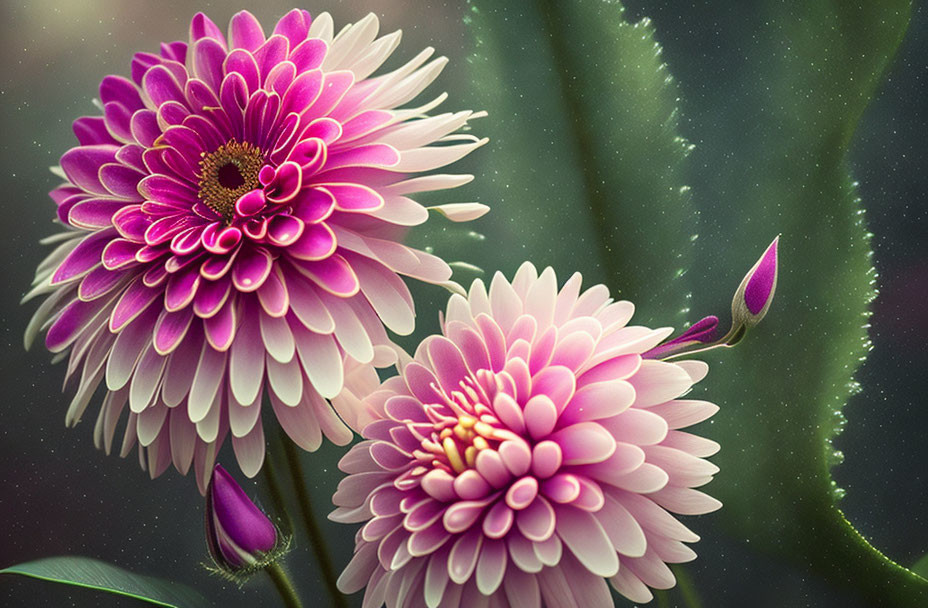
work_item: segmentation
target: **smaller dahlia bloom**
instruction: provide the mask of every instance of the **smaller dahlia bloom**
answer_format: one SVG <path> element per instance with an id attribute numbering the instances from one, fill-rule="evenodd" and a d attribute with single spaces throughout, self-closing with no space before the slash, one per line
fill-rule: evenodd
<path id="1" fill-rule="evenodd" d="M 253 477 L 261 467 L 265 450 L 261 411 L 266 397 L 282 427 L 299 446 L 313 451 L 325 436 L 342 446 L 351 440 L 354 412 L 338 410 L 347 368 L 389 365 L 396 357 L 384 327 L 402 335 L 413 331 L 413 301 L 401 275 L 448 286 L 452 270 L 442 259 L 401 244 L 406 229 L 427 221 L 430 212 L 411 198 L 417 193 L 453 188 L 470 181 L 471 176 L 431 173 L 469 153 L 487 141 L 459 131 L 480 114 L 468 111 L 428 115 L 447 95 L 409 107 L 447 64 L 428 48 L 390 72 L 373 75 L 399 45 L 400 31 L 378 37 L 379 22 L 373 14 L 335 33 L 331 16 L 293 9 L 267 33 L 248 11 L 233 16 L 226 35 L 202 13 L 192 18 L 188 40 L 163 43 L 159 53 L 136 53 L 128 77 L 106 76 L 99 87 L 101 115 L 80 118 L 72 125 L 79 144 L 61 156 L 59 175 L 65 182 L 51 193 L 64 231 L 48 240 L 58 246 L 39 266 L 31 296 L 46 295 L 26 332 L 26 346 L 42 331 L 49 350 L 68 361 L 66 378 L 78 386 L 65 420 L 69 426 L 78 423 L 100 384 L 108 388 L 95 427 L 95 442 L 109 453 L 120 417 L 128 416 L 121 454 L 139 444 L 139 459 L 154 478 L 172 464 L 184 474 L 193 464 L 202 493 L 221 443 L 229 435 L 243 473 Z M 472 219 L 487 209 L 477 203 L 441 204 L 435 211 L 457 222 Z"/>
<path id="2" fill-rule="evenodd" d="M 488 291 L 480 280 L 474 282 L 467 297 L 451 296 L 440 334 L 425 339 L 410 362 L 363 401 L 371 416 L 378 418 L 363 430 L 365 440 L 353 447 L 338 465 L 347 475 L 338 486 L 330 519 L 345 523 L 365 523 L 356 536 L 355 554 L 338 581 L 346 594 L 366 587 L 364 606 L 493 607 L 603 608 L 613 606 L 607 582 L 634 602 L 650 601 L 652 588 L 667 589 L 676 583 L 667 563 L 690 561 L 696 554 L 684 544 L 699 540 L 673 514 L 698 515 L 718 509 L 721 503 L 693 488 L 706 484 L 719 469 L 704 459 L 718 451 L 717 443 L 680 430 L 710 417 L 719 409 L 710 402 L 680 398 L 707 374 L 708 366 L 700 361 L 667 362 L 644 357 L 673 331 L 628 325 L 635 307 L 627 301 L 613 302 L 603 284 L 581 292 L 581 276 L 575 273 L 559 291 L 553 269 L 538 272 L 526 262 L 510 283 L 497 273 Z"/>

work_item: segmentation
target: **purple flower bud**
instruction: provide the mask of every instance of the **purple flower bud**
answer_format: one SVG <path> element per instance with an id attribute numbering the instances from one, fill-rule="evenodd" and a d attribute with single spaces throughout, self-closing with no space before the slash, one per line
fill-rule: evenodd
<path id="1" fill-rule="evenodd" d="M 714 340 L 718 325 L 718 317 L 708 315 L 693 325 L 679 336 L 660 345 L 643 354 L 646 359 L 660 359 L 698 344 L 708 344 Z"/>
<path id="2" fill-rule="evenodd" d="M 735 337 L 739 339 L 744 330 L 752 327 L 758 324 L 766 314 L 774 297 L 778 272 L 778 235 L 768 247 L 765 252 L 746 275 L 740 285 L 733 298 L 732 305 L 732 312 L 733 326 L 739 330 Z"/>
<path id="3" fill-rule="evenodd" d="M 267 557 L 278 545 L 278 533 L 273 523 L 254 503 L 226 470 L 217 463 L 207 490 L 206 501 L 206 527 L 208 547 L 213 559 L 222 570 L 231 573 L 262 565 Z"/>

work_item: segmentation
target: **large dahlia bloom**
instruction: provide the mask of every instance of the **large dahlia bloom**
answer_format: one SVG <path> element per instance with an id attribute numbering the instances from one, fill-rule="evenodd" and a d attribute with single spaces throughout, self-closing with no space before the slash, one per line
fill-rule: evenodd
<path id="1" fill-rule="evenodd" d="M 524 264 L 511 284 L 497 273 L 488 291 L 476 280 L 467 297 L 451 296 L 441 334 L 424 340 L 412 361 L 364 401 L 381 418 L 363 429 L 366 440 L 354 446 L 338 465 L 348 475 L 339 485 L 331 518 L 342 523 L 365 522 L 356 537 L 356 554 L 338 581 L 343 592 L 353 592 L 367 586 L 364 606 L 413 607 L 612 607 L 606 579 L 623 595 L 640 603 L 651 599 L 649 588 L 669 588 L 676 582 L 666 563 L 691 561 L 696 554 L 683 543 L 699 539 L 670 513 L 703 514 L 721 506 L 716 500 L 692 488 L 706 484 L 718 468 L 702 458 L 717 452 L 718 444 L 678 429 L 709 418 L 718 408 L 706 401 L 680 399 L 708 370 L 701 361 L 666 362 L 642 357 L 672 331 L 628 325 L 634 306 L 626 301 L 613 302 L 603 284 L 581 292 L 581 275 L 575 274 L 558 292 L 555 274 L 549 267 L 539 276 L 532 265 Z"/>
<path id="2" fill-rule="evenodd" d="M 413 302 L 400 274 L 435 283 L 448 282 L 451 271 L 442 260 L 399 243 L 405 228 L 427 220 L 428 212 L 408 195 L 454 187 L 471 179 L 461 175 L 419 175 L 455 161 L 485 142 L 457 131 L 476 115 L 470 111 L 426 116 L 445 96 L 419 107 L 397 109 L 418 96 L 447 63 L 427 49 L 394 71 L 370 77 L 399 44 L 400 32 L 378 38 L 378 20 L 372 15 L 334 35 L 331 16 L 293 9 L 267 35 L 253 15 L 243 11 L 232 18 L 227 38 L 204 14 L 193 17 L 188 40 L 163 44 L 159 54 L 137 53 L 131 63 L 131 79 L 107 75 L 99 87 L 102 116 L 80 118 L 73 124 L 79 145 L 62 155 L 59 174 L 67 181 L 51 193 L 65 231 L 51 240 L 59 245 L 39 267 L 33 294 L 48 294 L 27 331 L 27 344 L 44 329 L 48 349 L 68 359 L 67 377 L 80 379 L 66 422 L 77 423 L 100 382 L 108 389 L 94 431 L 97 443 L 109 451 L 117 423 L 128 406 L 123 455 L 138 441 L 140 459 L 155 477 L 172 464 L 185 473 L 194 461 L 201 490 L 206 487 L 218 447 L 228 431 L 243 472 L 254 476 L 264 459 L 261 401 L 267 394 L 280 424 L 301 447 L 315 449 L 324 435 L 341 445 L 352 439 L 347 424 L 361 424 L 352 411 L 333 412 L 328 402 L 343 390 L 346 366 L 361 378 L 372 364 L 389 364 L 392 350 L 383 325 L 403 335 L 413 329 Z M 485 208 L 461 203 L 438 208 L 453 219 L 471 219 Z"/>

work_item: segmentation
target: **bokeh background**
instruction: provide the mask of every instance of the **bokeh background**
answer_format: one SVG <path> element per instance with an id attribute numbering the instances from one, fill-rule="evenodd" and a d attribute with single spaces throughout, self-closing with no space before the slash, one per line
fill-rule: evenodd
<path id="1" fill-rule="evenodd" d="M 259 3 L 91 0 L 72 2 L 2 0 L 0 9 L 0 180 L 3 204 L 0 220 L 0 269 L 5 287 L 0 298 L 0 376 L 3 382 L 0 422 L 0 567 L 43 556 L 71 553 L 101 558 L 138 572 L 173 578 L 199 589 L 218 606 L 253 606 L 272 590 L 259 579 L 240 590 L 203 570 L 202 500 L 193 482 L 171 471 L 152 482 L 131 458 L 106 457 L 92 447 L 92 416 L 75 430 L 64 429 L 64 413 L 69 397 L 60 393 L 63 370 L 39 347 L 24 353 L 21 336 L 35 305 L 18 303 L 45 251 L 36 241 L 52 232 L 53 205 L 46 193 L 57 181 L 47 170 L 72 143 L 70 121 L 95 110 L 90 102 L 103 75 L 126 72 L 132 52 L 155 49 L 160 41 L 185 37 L 192 12 L 202 9 L 221 25 L 238 9 L 248 8 L 267 25 L 293 6 L 278 0 Z M 850 520 L 877 548 L 907 566 L 928 552 L 928 406 L 928 348 L 928 261 L 928 106 L 924 102 L 928 72 L 928 11 L 918 5 L 899 55 L 854 135 L 850 161 L 867 214 L 880 284 L 870 332 L 875 347 L 856 377 L 864 389 L 846 405 L 847 427 L 835 442 L 846 458 L 832 475 L 847 492 L 840 505 Z M 739 155 L 737 126 L 749 119 L 738 99 L 764 94 L 765 83 L 757 80 L 753 89 L 729 90 L 733 82 L 745 82 L 746 57 L 757 50 L 756 39 L 768 16 L 749 1 L 626 0 L 629 20 L 652 17 L 664 56 L 681 90 L 681 134 L 696 145 L 685 168 L 704 234 L 717 235 L 713 256 L 727 255 L 718 209 L 738 214 L 739 202 L 731 200 L 717 176 Z M 822 582 L 815 574 L 773 558 L 727 531 L 725 510 L 688 522 L 704 538 L 696 547 L 700 559 L 686 567 L 705 606 L 866 606 L 851 593 Z M 357 20 L 371 10 L 380 15 L 383 31 L 404 30 L 397 58 L 406 59 L 425 46 L 434 46 L 452 61 L 431 91 L 449 90 L 448 110 L 472 107 L 468 65 L 473 43 L 462 19 L 471 8 L 464 2 L 330 0 L 303 6 L 314 13 L 329 9 L 338 24 Z M 131 600 L 10 576 L 0 578 L 0 606 L 128 606 Z M 340 477 L 333 467 L 343 450 L 326 445 L 322 452 L 303 459 L 322 513 Z M 739 278 L 711 274 L 718 261 L 703 255 L 688 270 L 690 277 L 721 286 L 711 306 L 724 306 Z M 308 550 L 298 545 L 287 563 L 308 597 L 323 597 Z M 339 565 L 348 563 L 354 531 L 323 521 Z M 511 209 L 495 206 L 490 216 L 467 228 L 479 233 L 493 222 L 521 222 Z M 419 306 L 420 335 L 437 327 L 436 310 L 427 303 Z M 492 259 L 493 242 L 471 238 L 475 259 Z M 522 258 L 500 258 L 498 268 L 511 273 Z M 771 314 L 788 321 L 790 310 L 775 305 Z M 764 341 L 763 326 L 750 339 Z M 474 131 L 493 137 L 477 123 Z M 466 186 L 458 200 L 469 200 Z"/>

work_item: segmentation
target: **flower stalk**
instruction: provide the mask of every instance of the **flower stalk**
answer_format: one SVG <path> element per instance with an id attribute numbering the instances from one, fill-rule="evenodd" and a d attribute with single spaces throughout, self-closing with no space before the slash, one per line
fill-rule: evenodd
<path id="1" fill-rule="evenodd" d="M 304 608 L 289 577 L 283 567 L 278 561 L 269 565 L 265 570 L 269 577 L 272 581 L 286 608 Z"/>
<path id="2" fill-rule="evenodd" d="M 330 596 L 332 606 L 336 608 L 347 608 L 346 599 L 337 588 L 337 579 L 331 555 L 322 532 L 317 523 L 310 496 L 297 450 L 285 435 L 281 440 L 292 483 L 299 505 L 303 521 L 309 540 L 311 548 L 315 557 L 326 588 Z"/>

